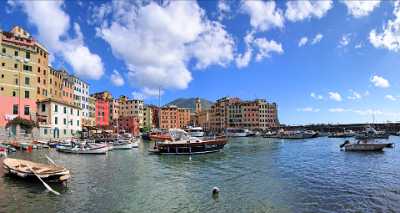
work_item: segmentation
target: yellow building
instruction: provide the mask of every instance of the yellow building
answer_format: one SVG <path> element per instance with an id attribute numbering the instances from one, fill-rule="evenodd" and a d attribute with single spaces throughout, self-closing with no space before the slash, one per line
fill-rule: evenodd
<path id="1" fill-rule="evenodd" d="M 36 115 L 36 100 L 37 76 L 35 70 L 38 66 L 36 62 L 38 58 L 37 56 L 39 48 L 37 43 L 26 31 L 19 27 L 15 27 L 9 32 L 0 32 L 0 97 L 1 101 L 0 110 L 0 127 L 4 126 L 8 121 L 13 119 L 18 116 L 29 119 Z"/>

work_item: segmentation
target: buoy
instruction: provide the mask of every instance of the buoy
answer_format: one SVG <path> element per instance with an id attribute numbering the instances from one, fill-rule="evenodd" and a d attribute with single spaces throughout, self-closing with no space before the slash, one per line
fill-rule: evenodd
<path id="1" fill-rule="evenodd" d="M 218 187 L 213 187 L 212 192 L 213 195 L 215 195 L 219 194 L 220 190 Z"/>

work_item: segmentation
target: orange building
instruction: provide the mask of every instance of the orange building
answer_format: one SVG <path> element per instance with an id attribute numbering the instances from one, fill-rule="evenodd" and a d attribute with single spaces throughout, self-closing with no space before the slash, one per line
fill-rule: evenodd
<path id="1" fill-rule="evenodd" d="M 176 106 L 172 105 L 170 106 L 162 107 L 160 111 L 160 124 L 161 122 L 160 128 L 164 129 L 177 128 L 186 128 L 190 123 L 190 109 L 184 108 L 179 108 Z"/>

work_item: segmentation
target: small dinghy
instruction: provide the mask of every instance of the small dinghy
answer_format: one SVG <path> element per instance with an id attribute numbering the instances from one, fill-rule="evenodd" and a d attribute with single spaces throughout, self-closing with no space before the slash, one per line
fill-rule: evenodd
<path id="1" fill-rule="evenodd" d="M 392 144 L 390 143 L 370 143 L 366 141 L 359 141 L 356 143 L 351 143 L 351 142 L 347 140 L 342 144 L 341 143 L 340 148 L 344 148 L 345 151 L 383 151 L 384 148 L 392 146 Z"/>
<path id="2" fill-rule="evenodd" d="M 43 164 L 25 160 L 10 158 L 4 158 L 3 165 L 5 173 L 9 175 L 12 175 L 23 178 L 31 178 L 40 177 L 43 181 L 50 182 L 58 182 L 62 183 L 70 179 L 70 171 L 65 168 L 61 166 L 52 164 Z"/>
<path id="3" fill-rule="evenodd" d="M 65 153 L 80 154 L 105 154 L 111 149 L 106 145 L 102 144 L 100 145 L 91 145 L 75 146 L 71 147 L 65 146 L 57 146 L 56 149 L 57 151 Z"/>

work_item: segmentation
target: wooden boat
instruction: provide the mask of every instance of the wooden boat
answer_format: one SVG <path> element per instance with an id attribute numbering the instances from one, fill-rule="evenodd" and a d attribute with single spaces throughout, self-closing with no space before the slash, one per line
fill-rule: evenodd
<path id="1" fill-rule="evenodd" d="M 94 144 L 92 145 L 86 145 L 69 147 L 67 146 L 57 146 L 56 149 L 57 151 L 65 153 L 80 154 L 105 154 L 110 150 L 108 146 L 104 144 L 96 145 L 98 144 Z"/>
<path id="2" fill-rule="evenodd" d="M 223 136 L 221 137 L 200 138 L 190 137 L 185 131 L 181 130 L 175 130 L 170 133 L 173 141 L 166 141 L 156 142 L 153 149 L 148 151 L 157 154 L 167 154 L 180 155 L 203 154 L 208 153 L 217 152 L 223 149 L 223 148 L 227 143 L 227 138 Z"/>
<path id="3" fill-rule="evenodd" d="M 45 181 L 52 182 L 64 182 L 70 179 L 70 171 L 63 167 L 58 165 L 36 163 L 31 161 L 9 158 L 3 160 L 3 165 L 5 173 L 9 175 L 12 175 L 23 178 L 35 178 L 35 174 Z"/>
<path id="4" fill-rule="evenodd" d="M 344 148 L 345 151 L 383 151 L 384 148 L 392 146 L 394 144 L 388 143 L 371 143 L 358 141 L 357 143 L 349 143 L 351 142 L 347 140 L 342 144 L 341 143 L 340 148 Z"/>

